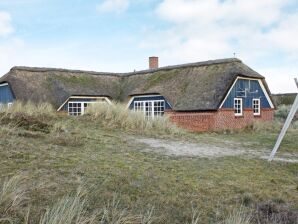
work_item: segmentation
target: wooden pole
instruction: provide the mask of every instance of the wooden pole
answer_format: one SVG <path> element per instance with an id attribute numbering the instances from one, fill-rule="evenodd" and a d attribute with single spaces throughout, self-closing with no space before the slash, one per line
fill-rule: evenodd
<path id="1" fill-rule="evenodd" d="M 272 161 L 283 139 L 294 117 L 296 112 L 297 112 L 298 108 L 298 93 L 297 95 L 293 105 L 292 106 L 285 123 L 279 135 L 276 143 L 272 151 L 268 160 L 270 162 Z M 295 82 L 298 89 L 298 81 L 295 77 Z"/>

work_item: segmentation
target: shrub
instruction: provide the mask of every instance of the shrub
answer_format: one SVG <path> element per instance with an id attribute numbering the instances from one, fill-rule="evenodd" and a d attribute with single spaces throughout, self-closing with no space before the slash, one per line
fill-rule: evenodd
<path id="1" fill-rule="evenodd" d="M 281 120 L 285 120 L 287 117 L 291 109 L 291 105 L 280 105 L 277 109 L 275 113 L 275 118 Z"/>
<path id="2" fill-rule="evenodd" d="M 251 128 L 252 131 L 261 132 L 266 132 L 277 131 L 281 130 L 283 123 L 281 121 L 275 120 L 274 121 L 262 122 L 256 122 L 252 123 Z"/>
<path id="3" fill-rule="evenodd" d="M 143 113 L 139 112 L 132 111 L 126 108 L 126 105 L 116 103 L 112 105 L 102 104 L 95 104 L 89 107 L 86 114 L 90 116 L 92 120 L 93 119 L 99 121 L 104 127 L 113 129 L 116 128 L 124 130 L 137 132 L 140 133 L 156 133 L 177 134 L 181 134 L 183 131 L 170 122 L 166 116 L 162 117 L 146 118 Z"/>
<path id="4" fill-rule="evenodd" d="M 278 202 L 269 201 L 256 204 L 256 208 L 254 208 L 252 219 L 254 223 L 275 224 L 283 224 L 287 223 L 289 224 L 293 224 L 298 222 L 298 213 L 297 209 L 293 209 L 288 206 L 290 205 L 284 204 L 282 203 L 284 202 L 279 200 Z"/>

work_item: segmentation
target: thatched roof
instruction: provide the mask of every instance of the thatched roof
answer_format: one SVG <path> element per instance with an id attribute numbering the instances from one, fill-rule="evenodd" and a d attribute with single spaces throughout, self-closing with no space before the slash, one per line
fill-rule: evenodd
<path id="1" fill-rule="evenodd" d="M 94 73 L 88 72 L 57 69 L 37 68 L 19 67 L 15 67 L 10 70 L 10 72 L 1 78 L 0 82 L 4 81 L 9 83 L 16 98 L 16 99 L 24 101 L 31 101 L 36 103 L 41 102 L 47 102 L 51 103 L 57 108 L 68 98 L 73 95 L 103 96 L 108 96 L 114 99 L 119 98 L 120 92 L 120 84 L 118 76 L 104 75 L 98 75 Z"/>
<path id="2" fill-rule="evenodd" d="M 147 70 L 129 73 L 105 73 L 74 70 L 43 68 L 15 67 L 7 74 L 0 79 L 0 83 L 5 82 L 9 83 L 17 99 L 26 101 L 30 100 L 34 102 L 48 101 L 58 107 L 69 97 L 73 95 L 104 96 L 108 96 L 115 100 L 127 101 L 128 97 L 133 95 L 158 93 L 164 96 L 172 106 L 174 110 L 181 111 L 204 110 L 216 110 L 219 106 L 237 76 L 262 79 L 265 85 L 264 77 L 257 73 L 237 59 L 222 59 L 181 65 L 164 67 L 151 70 Z"/>

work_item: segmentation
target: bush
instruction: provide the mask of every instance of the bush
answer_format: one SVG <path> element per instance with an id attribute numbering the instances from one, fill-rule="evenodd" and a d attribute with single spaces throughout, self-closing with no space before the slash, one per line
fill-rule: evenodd
<path id="1" fill-rule="evenodd" d="M 283 125 L 284 124 L 280 121 L 276 120 L 272 121 L 264 122 L 256 122 L 252 123 L 250 128 L 252 131 L 259 132 L 265 132 L 280 131 Z"/>
<path id="2" fill-rule="evenodd" d="M 162 117 L 146 118 L 143 113 L 139 112 L 132 111 L 126 108 L 126 105 L 116 103 L 112 105 L 102 104 L 95 104 L 89 107 L 86 114 L 93 119 L 100 122 L 104 127 L 113 129 L 116 128 L 123 130 L 132 131 L 139 133 L 157 133 L 176 134 L 180 134 L 184 132 L 168 120 L 166 116 Z"/>
<path id="3" fill-rule="evenodd" d="M 283 224 L 287 223 L 289 224 L 293 224 L 298 222 L 298 213 L 297 209 L 291 209 L 288 204 L 283 204 L 283 201 L 274 202 L 272 201 L 266 201 L 268 202 L 263 202 L 256 205 L 256 207 L 253 212 L 252 219 L 253 223 L 276 224 Z"/>
<path id="4" fill-rule="evenodd" d="M 283 120 L 282 121 L 286 120 L 287 117 L 291 109 L 292 105 L 282 105 L 278 107 L 275 113 L 275 118 L 279 120 Z M 298 112 L 296 112 L 296 114 L 294 118 L 294 121 L 298 121 Z"/>

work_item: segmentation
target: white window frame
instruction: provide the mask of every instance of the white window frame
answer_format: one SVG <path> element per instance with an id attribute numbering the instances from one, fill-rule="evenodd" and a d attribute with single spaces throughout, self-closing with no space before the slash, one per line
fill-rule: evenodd
<path id="1" fill-rule="evenodd" d="M 254 98 L 253 100 L 252 98 L 252 104 L 253 114 L 257 116 L 261 114 L 261 103 L 260 99 L 258 99 Z M 255 108 L 255 105 L 259 106 Z M 257 112 L 255 112 L 255 109 L 257 109 Z M 254 103 L 257 102 L 257 104 Z"/>
<path id="2" fill-rule="evenodd" d="M 165 107 L 165 100 L 144 100 L 142 101 L 134 101 L 133 110 L 135 111 L 139 111 L 144 113 L 144 116 L 153 118 L 155 117 L 159 117 L 164 115 Z M 155 103 L 160 103 L 160 106 L 155 106 Z M 160 110 L 156 110 L 156 107 L 160 108 Z M 149 105 L 151 106 L 146 106 L 146 104 Z"/>
<path id="3" fill-rule="evenodd" d="M 243 99 L 241 98 L 234 98 L 234 112 L 235 116 L 243 116 Z M 240 106 L 240 112 L 238 112 L 238 103 Z M 237 105 L 237 109 L 236 107 Z"/>
<path id="4" fill-rule="evenodd" d="M 100 102 L 102 101 L 69 101 L 68 104 L 68 109 L 67 107 L 68 115 L 73 116 L 81 116 L 85 114 L 85 107 L 84 105 L 86 102 L 87 106 L 91 104 L 102 103 L 108 103 L 105 101 Z M 81 105 L 75 108 L 80 108 L 81 111 L 79 112 L 70 112 L 69 110 L 70 104 L 74 104 L 72 103 L 76 103 Z M 74 108 L 73 106 L 72 108 Z"/>

